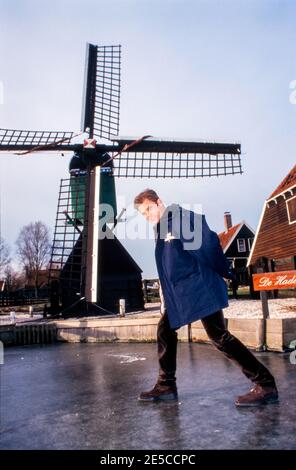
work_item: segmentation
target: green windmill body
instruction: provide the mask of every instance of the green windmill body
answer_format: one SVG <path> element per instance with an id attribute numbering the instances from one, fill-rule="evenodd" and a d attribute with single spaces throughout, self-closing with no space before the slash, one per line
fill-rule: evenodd
<path id="1" fill-rule="evenodd" d="M 78 155 L 74 155 L 71 160 L 69 165 L 70 179 L 71 203 L 71 212 L 72 216 L 68 223 L 75 223 L 78 225 L 84 225 L 85 219 L 85 209 L 87 186 L 87 165 Z M 117 216 L 117 207 L 115 183 L 112 166 L 105 166 L 101 168 L 100 177 L 99 204 L 102 205 L 107 205 L 111 208 L 110 213 L 114 217 L 105 220 L 108 223 L 114 223 Z M 110 158 L 106 153 L 105 161 Z"/>
<path id="2" fill-rule="evenodd" d="M 115 180 L 114 176 L 104 172 L 101 169 L 100 180 L 100 196 L 99 203 L 102 204 L 108 204 L 112 209 L 112 211 L 114 215 L 114 221 L 108 220 L 106 221 L 109 222 L 114 222 L 117 217 L 117 206 L 116 197 L 115 184 Z"/>

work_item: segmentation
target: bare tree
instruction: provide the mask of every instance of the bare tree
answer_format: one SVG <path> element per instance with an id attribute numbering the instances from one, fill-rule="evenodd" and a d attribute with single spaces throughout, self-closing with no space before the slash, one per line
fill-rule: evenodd
<path id="1" fill-rule="evenodd" d="M 25 280 L 24 273 L 21 273 L 14 270 L 10 264 L 8 265 L 7 265 L 4 271 L 4 280 L 5 280 L 8 292 L 12 292 L 21 287 L 24 287 L 25 283 Z"/>
<path id="2" fill-rule="evenodd" d="M 18 256 L 27 278 L 34 280 L 35 292 L 36 297 L 38 296 L 38 292 L 40 271 L 47 266 L 49 259 L 51 245 L 50 242 L 49 229 L 42 221 L 36 221 L 38 222 L 28 224 L 22 228 L 16 242 Z"/>
<path id="3" fill-rule="evenodd" d="M 10 257 L 10 250 L 8 246 L 5 242 L 3 238 L 0 238 L 0 276 L 1 278 L 4 274 L 5 268 L 7 267 L 11 260 Z"/>

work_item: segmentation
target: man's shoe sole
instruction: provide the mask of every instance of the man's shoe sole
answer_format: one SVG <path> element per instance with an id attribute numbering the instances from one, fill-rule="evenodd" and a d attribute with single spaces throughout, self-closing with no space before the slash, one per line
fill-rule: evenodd
<path id="1" fill-rule="evenodd" d="M 259 402 L 247 403 L 243 403 L 235 402 L 235 405 L 238 407 L 255 407 L 263 405 L 278 403 L 279 402 L 279 398 L 277 397 L 272 397 L 264 399 L 263 399 Z"/>
<path id="2" fill-rule="evenodd" d="M 174 393 L 170 393 L 168 394 L 163 394 L 156 397 L 148 397 L 146 398 L 138 396 L 138 401 L 149 402 L 157 401 L 176 400 L 178 399 L 178 395 Z"/>

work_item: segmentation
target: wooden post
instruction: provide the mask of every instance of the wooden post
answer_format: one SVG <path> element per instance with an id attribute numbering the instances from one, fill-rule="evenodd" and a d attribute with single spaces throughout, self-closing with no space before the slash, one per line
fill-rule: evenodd
<path id="1" fill-rule="evenodd" d="M 146 303 L 148 302 L 147 291 L 147 281 L 145 278 L 142 282 L 143 292 L 144 298 L 144 302 Z"/>
<path id="2" fill-rule="evenodd" d="M 188 325 L 188 342 L 191 343 L 192 341 L 192 327 L 190 322 Z"/>
<path id="3" fill-rule="evenodd" d="M 98 166 L 91 169 L 90 173 L 89 190 L 88 222 L 87 230 L 88 234 L 87 244 L 86 263 L 85 297 L 87 303 L 96 303 L 98 299 L 97 298 L 98 270 L 98 245 L 99 215 L 99 195 L 100 173 L 100 167 Z"/>
<path id="4" fill-rule="evenodd" d="M 266 351 L 267 347 L 266 342 L 266 321 L 269 316 L 268 297 L 267 291 L 260 290 L 260 295 L 262 306 L 262 312 L 263 318 L 258 327 L 258 340 L 259 344 L 257 350 L 260 351 Z M 258 268 L 257 272 L 259 273 L 263 273 L 264 272 L 263 268 Z"/>
<path id="5" fill-rule="evenodd" d="M 121 317 L 125 317 L 126 306 L 125 299 L 119 299 L 119 312 Z"/>
<path id="6" fill-rule="evenodd" d="M 3 365 L 4 363 L 4 345 L 2 341 L 0 341 L 0 365 Z"/>
<path id="7" fill-rule="evenodd" d="M 249 279 L 250 297 L 253 299 L 257 299 L 261 298 L 258 296 L 260 296 L 259 292 L 255 291 L 254 288 L 253 283 L 253 279 L 252 277 L 255 271 L 253 265 L 251 265 L 248 267 L 249 273 Z"/>

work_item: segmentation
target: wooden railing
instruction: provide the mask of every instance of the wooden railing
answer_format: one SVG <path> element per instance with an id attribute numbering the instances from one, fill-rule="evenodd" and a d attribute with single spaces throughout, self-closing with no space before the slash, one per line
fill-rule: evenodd
<path id="1" fill-rule="evenodd" d="M 24 306 L 34 305 L 39 304 L 46 303 L 48 302 L 48 298 L 37 298 L 26 296 L 18 296 L 6 294 L 4 295 L 0 295 L 0 307 Z"/>

